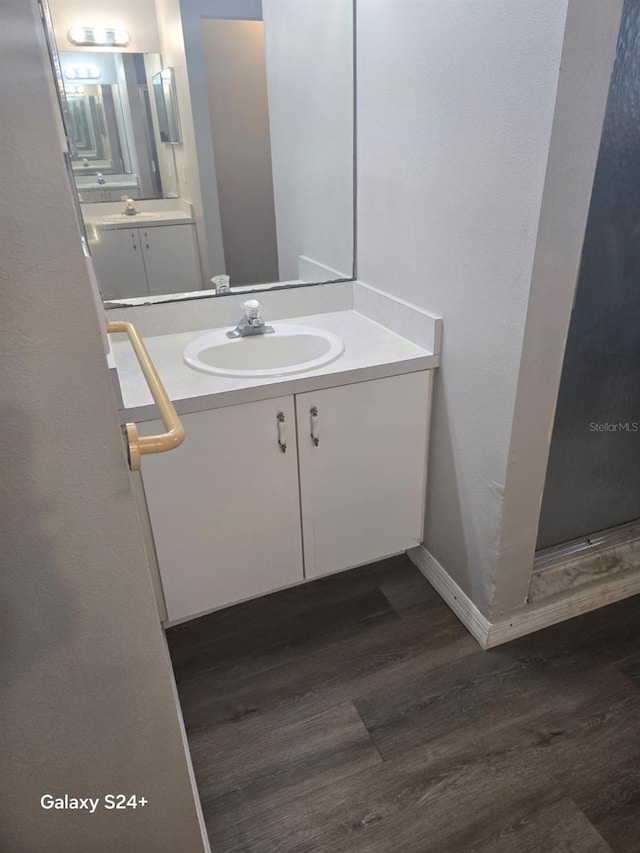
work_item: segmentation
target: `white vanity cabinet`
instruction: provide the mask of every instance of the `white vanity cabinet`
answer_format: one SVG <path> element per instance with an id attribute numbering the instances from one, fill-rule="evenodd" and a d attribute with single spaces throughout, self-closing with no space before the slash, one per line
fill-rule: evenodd
<path id="1" fill-rule="evenodd" d="M 102 299 L 118 299 L 135 296 L 144 296 L 149 294 L 140 238 L 137 229 L 106 229 L 98 231 L 98 240 L 91 242 L 91 251 Z"/>
<path id="2" fill-rule="evenodd" d="M 426 479 L 426 462 L 431 370 L 413 373 L 296 395 L 305 577 L 312 578 L 380 559 L 415 546 L 422 541 Z"/>
<path id="3" fill-rule="evenodd" d="M 98 239 L 90 245 L 101 292 L 104 299 L 119 299 L 138 296 L 155 295 L 201 289 L 201 284 L 194 225 L 190 223 L 176 225 L 146 226 L 131 228 L 98 228 Z"/>
<path id="4" fill-rule="evenodd" d="M 194 225 L 189 224 L 146 227 L 140 228 L 139 233 L 143 242 L 143 254 L 150 294 L 163 294 L 197 290 L 201 289 L 201 284 Z"/>
<path id="5" fill-rule="evenodd" d="M 432 371 L 427 370 L 275 399 L 242 404 L 182 416 L 187 435 L 183 445 L 170 453 L 145 457 L 142 474 L 169 621 L 182 619 L 305 580 L 349 568 L 407 550 L 421 541 L 425 492 L 429 407 Z M 161 431 L 160 423 L 147 424 L 146 432 Z"/>
<path id="6" fill-rule="evenodd" d="M 169 621 L 177 620 L 302 581 L 303 575 L 294 403 L 291 396 L 190 414 L 182 416 L 187 436 L 183 445 L 169 453 L 144 457 L 143 480 Z M 147 434 L 163 430 L 160 421 L 145 425 Z"/>

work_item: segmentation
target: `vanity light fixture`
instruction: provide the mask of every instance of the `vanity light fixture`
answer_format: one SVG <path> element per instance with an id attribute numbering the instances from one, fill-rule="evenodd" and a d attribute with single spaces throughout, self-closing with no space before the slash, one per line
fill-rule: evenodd
<path id="1" fill-rule="evenodd" d="M 91 80 L 98 79 L 101 75 L 99 68 L 95 66 L 66 66 L 64 69 L 64 77 L 71 80 Z"/>
<path id="2" fill-rule="evenodd" d="M 129 45 L 130 41 L 129 33 L 123 28 L 119 26 L 113 27 L 97 26 L 74 25 L 68 32 L 68 38 L 71 43 L 77 46 L 110 47 L 125 47 Z"/>
<path id="3" fill-rule="evenodd" d="M 67 94 L 85 94 L 85 87 L 81 85 L 76 85 L 73 84 L 65 86 L 65 90 Z"/>

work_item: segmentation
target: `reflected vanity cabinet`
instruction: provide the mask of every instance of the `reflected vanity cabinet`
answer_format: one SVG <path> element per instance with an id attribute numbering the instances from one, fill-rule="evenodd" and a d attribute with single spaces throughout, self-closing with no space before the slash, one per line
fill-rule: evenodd
<path id="1" fill-rule="evenodd" d="M 403 552 L 422 542 L 431 382 L 432 370 L 418 372 L 184 415 L 185 443 L 173 452 L 145 457 L 142 475 L 169 621 L 178 621 L 284 587 Z M 147 434 L 162 429 L 159 421 L 145 425 Z"/>
<path id="2" fill-rule="evenodd" d="M 91 251 L 102 296 L 106 300 L 199 290 L 201 286 L 201 281 L 194 224 L 189 223 L 168 225 L 125 228 L 96 228 L 96 239 L 91 241 Z"/>

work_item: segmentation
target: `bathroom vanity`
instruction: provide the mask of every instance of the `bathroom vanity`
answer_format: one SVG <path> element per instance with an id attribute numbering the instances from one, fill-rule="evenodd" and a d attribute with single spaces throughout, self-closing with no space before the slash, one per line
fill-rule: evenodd
<path id="1" fill-rule="evenodd" d="M 355 7 L 353 1 L 289 3 L 267 0 L 236 19 L 214 4 L 205 16 L 195 3 L 156 14 L 157 40 L 145 54 L 136 42 L 121 52 L 101 43 L 102 28 L 88 27 L 88 43 L 73 41 L 65 6 L 54 2 L 64 87 L 56 74 L 68 137 L 75 141 L 72 163 L 99 287 L 117 334 L 133 324 L 141 335 L 169 397 L 154 407 L 129 341 L 113 340 L 123 423 L 136 423 L 140 434 L 182 436 L 181 427 L 160 428 L 158 414 L 180 415 L 187 438 L 170 452 L 148 454 L 134 484 L 146 504 L 141 513 L 159 568 L 156 585 L 163 621 L 174 623 L 250 598 L 405 551 L 422 541 L 432 376 L 439 359 L 439 319 L 355 280 L 354 129 Z M 240 291 L 264 292 L 266 321 L 275 331 L 229 340 L 226 335 L 242 318 Z M 217 275 L 228 276 L 233 293 L 207 290 Z M 128 458 L 137 471 L 140 451 L 133 428 Z"/>
<path id="2" fill-rule="evenodd" d="M 173 452 L 144 457 L 142 476 L 168 620 L 173 623 L 274 590 L 377 560 L 416 546 L 422 539 L 432 377 L 439 355 L 407 340 L 353 310 L 295 318 L 296 326 L 324 329 L 344 341 L 344 353 L 316 370 L 269 377 L 212 375 L 191 369 L 184 363 L 184 352 L 204 331 L 146 337 L 145 344 L 181 417 L 188 438 Z M 162 432 L 131 351 L 125 342 L 115 342 L 114 352 L 124 404 L 123 421 L 137 421 L 142 435 Z"/>
<path id="3" fill-rule="evenodd" d="M 92 256 L 100 283 L 102 298 L 110 300 L 176 292 L 177 282 L 194 290 L 202 288 L 194 221 L 190 206 L 179 200 L 155 200 L 151 202 L 137 202 L 135 215 L 124 215 L 124 201 L 83 206 L 84 215 Z"/>

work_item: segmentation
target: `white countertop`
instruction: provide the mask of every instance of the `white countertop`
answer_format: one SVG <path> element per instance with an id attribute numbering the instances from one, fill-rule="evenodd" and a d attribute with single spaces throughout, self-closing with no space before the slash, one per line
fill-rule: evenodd
<path id="1" fill-rule="evenodd" d="M 438 367 L 439 357 L 353 310 L 335 312 L 294 318 L 295 324 L 320 327 L 336 334 L 344 341 L 346 351 L 336 360 L 315 370 L 287 376 L 265 378 L 216 376 L 194 370 L 183 362 L 183 351 L 186 345 L 210 329 L 205 326 L 201 330 L 145 338 L 145 344 L 163 383 L 177 410 L 181 414 L 341 385 Z M 117 368 L 124 409 L 123 421 L 140 421 L 156 419 L 158 414 L 132 349 L 125 336 L 112 336 L 112 354 Z"/>

